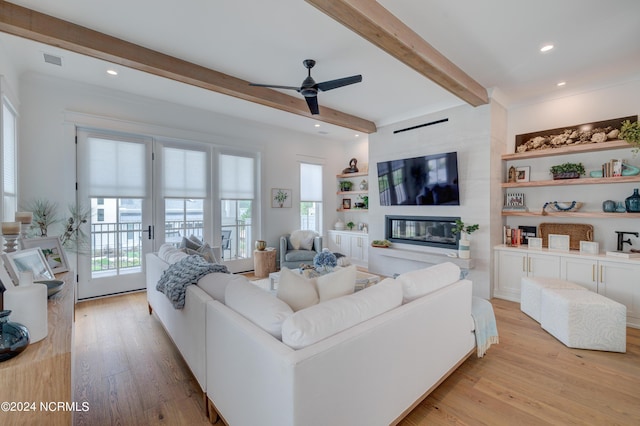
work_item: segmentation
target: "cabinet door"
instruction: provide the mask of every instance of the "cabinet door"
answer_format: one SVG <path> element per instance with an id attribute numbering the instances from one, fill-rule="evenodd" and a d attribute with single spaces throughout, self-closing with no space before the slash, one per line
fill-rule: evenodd
<path id="1" fill-rule="evenodd" d="M 366 266 L 366 258 L 368 254 L 367 238 L 362 236 L 351 236 L 350 242 L 351 242 L 350 248 L 351 258 L 352 262 L 361 266 Z"/>
<path id="2" fill-rule="evenodd" d="M 561 257 L 561 278 L 568 281 L 576 283 L 584 287 L 593 292 L 597 292 L 597 280 L 598 276 L 597 271 L 597 263 L 595 260 Z"/>
<path id="3" fill-rule="evenodd" d="M 527 260 L 527 276 L 538 277 L 560 278 L 560 257 L 556 255 L 540 254 L 533 254 L 529 253 Z"/>
<path id="4" fill-rule="evenodd" d="M 625 305 L 627 309 L 628 322 L 637 326 L 640 321 L 640 278 L 640 266 L 631 264 L 605 261 L 599 261 L 599 278 L 598 293 Z"/>
<path id="5" fill-rule="evenodd" d="M 494 296 L 513 301 L 520 302 L 520 282 L 522 277 L 526 276 L 527 266 L 527 258 L 526 253 L 509 251 L 498 251 L 498 269 L 496 275 L 498 279 L 494 288 Z"/>
<path id="6" fill-rule="evenodd" d="M 340 252 L 339 241 L 339 233 L 332 231 L 328 231 L 328 241 L 326 242 L 329 250 L 332 252 Z"/>

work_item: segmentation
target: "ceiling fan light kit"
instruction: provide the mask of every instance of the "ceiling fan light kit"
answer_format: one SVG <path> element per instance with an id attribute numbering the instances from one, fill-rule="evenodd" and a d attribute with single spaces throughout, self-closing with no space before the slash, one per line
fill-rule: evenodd
<path id="1" fill-rule="evenodd" d="M 265 87 L 279 89 L 295 90 L 304 96 L 310 111 L 314 115 L 319 114 L 319 110 L 317 98 L 318 91 L 326 91 L 353 84 L 358 83 L 362 81 L 362 75 L 357 75 L 336 79 L 318 83 L 311 77 L 311 68 L 315 67 L 316 61 L 312 59 L 305 59 L 302 64 L 308 69 L 308 75 L 303 81 L 300 87 L 265 84 L 248 83 L 250 86 Z"/>

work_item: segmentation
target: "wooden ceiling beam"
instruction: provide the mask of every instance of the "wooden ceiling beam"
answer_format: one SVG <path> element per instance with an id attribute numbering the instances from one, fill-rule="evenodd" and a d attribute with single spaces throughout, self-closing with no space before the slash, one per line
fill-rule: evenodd
<path id="1" fill-rule="evenodd" d="M 374 122 L 322 106 L 318 115 L 311 114 L 303 97 L 293 97 L 268 88 L 250 86 L 247 81 L 140 46 L 45 14 L 4 1 L 0 1 L 0 31 L 71 51 L 198 87 L 328 123 L 366 133 L 373 133 L 377 130 Z"/>
<path id="2" fill-rule="evenodd" d="M 305 1 L 410 67 L 474 107 L 488 103 L 488 97 L 487 90 L 439 52 L 410 28 L 377 2 L 372 0 L 305 0 Z"/>

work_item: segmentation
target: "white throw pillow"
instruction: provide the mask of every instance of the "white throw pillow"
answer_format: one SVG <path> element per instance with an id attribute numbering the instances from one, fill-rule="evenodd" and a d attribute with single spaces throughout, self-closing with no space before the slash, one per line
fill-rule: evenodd
<path id="1" fill-rule="evenodd" d="M 276 338 L 281 339 L 282 328 L 282 324 L 284 320 L 293 314 L 292 309 L 283 301 L 269 293 L 252 284 L 247 279 L 241 280 L 234 280 L 227 285 L 225 293 L 225 304 L 229 307 L 255 324 Z"/>
<path id="2" fill-rule="evenodd" d="M 199 287 L 212 297 L 220 302 L 225 303 L 225 294 L 226 288 L 233 280 L 245 280 L 246 278 L 239 275 L 228 274 L 226 273 L 215 272 L 213 273 L 209 273 L 198 280 L 197 285 Z"/>
<path id="3" fill-rule="evenodd" d="M 292 247 L 296 250 L 312 250 L 315 237 L 318 235 L 316 232 L 309 230 L 297 230 L 292 232 L 289 238 Z"/>
<path id="4" fill-rule="evenodd" d="M 431 267 L 402 274 L 396 278 L 402 285 L 404 296 L 404 303 L 411 301 L 435 291 L 460 279 L 460 268 L 456 265 L 450 262 L 435 265 Z"/>
<path id="5" fill-rule="evenodd" d="M 158 257 L 168 263 L 168 259 L 171 254 L 175 253 L 178 249 L 174 246 L 173 245 L 168 243 L 163 243 L 160 247 L 158 251 Z"/>
<path id="6" fill-rule="evenodd" d="M 388 278 L 379 283 L 354 294 L 315 305 L 295 313 L 284 321 L 282 328 L 282 342 L 294 349 L 300 349 L 324 339 L 401 305 L 402 301 L 402 287 L 397 281 Z"/>
<path id="7" fill-rule="evenodd" d="M 316 288 L 316 279 L 306 279 L 303 275 L 296 273 L 285 267 L 280 270 L 280 276 L 277 293 L 277 297 L 285 302 L 291 307 L 293 311 L 297 311 L 313 305 L 317 304 L 319 300 L 318 294 Z"/>
<path id="8" fill-rule="evenodd" d="M 319 298 L 319 301 L 322 302 L 336 298 L 354 293 L 357 269 L 355 265 L 342 268 L 338 268 L 333 272 L 319 276 L 316 280 Z"/>

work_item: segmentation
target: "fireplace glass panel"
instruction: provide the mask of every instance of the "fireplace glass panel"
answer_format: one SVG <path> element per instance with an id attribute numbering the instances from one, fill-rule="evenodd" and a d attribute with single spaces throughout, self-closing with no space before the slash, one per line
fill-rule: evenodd
<path id="1" fill-rule="evenodd" d="M 406 216 L 386 216 L 386 239 L 394 242 L 446 248 L 457 249 L 458 235 L 451 232 L 455 227 L 455 217 Z"/>

